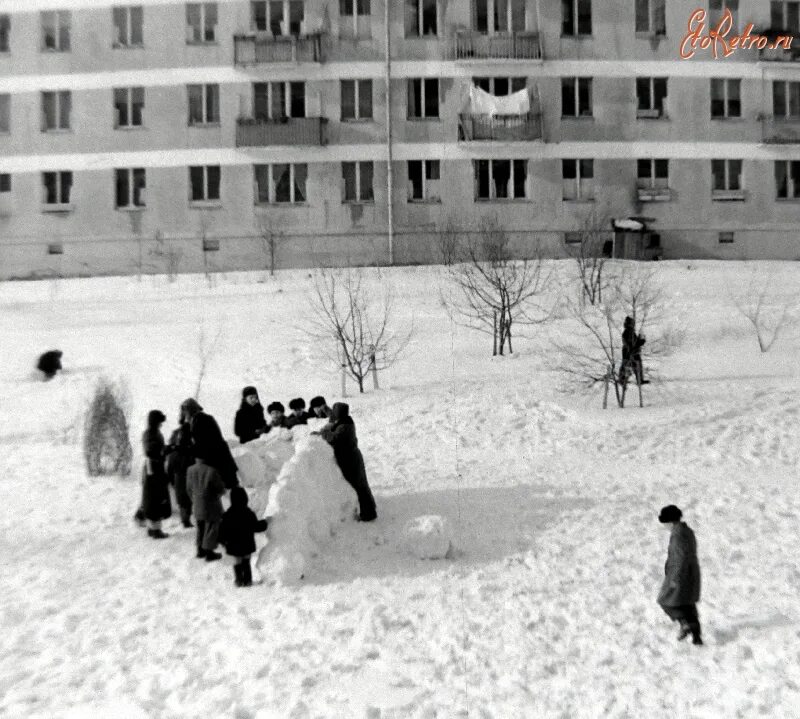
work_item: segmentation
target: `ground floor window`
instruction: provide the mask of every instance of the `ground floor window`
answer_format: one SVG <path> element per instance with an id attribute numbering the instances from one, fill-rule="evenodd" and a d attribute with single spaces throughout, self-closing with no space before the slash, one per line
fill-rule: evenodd
<path id="1" fill-rule="evenodd" d="M 145 207 L 145 198 L 146 182 L 145 169 L 141 168 L 135 168 L 131 169 L 118 169 L 115 171 L 116 177 L 116 205 L 117 209 L 124 208 Z"/>
<path id="2" fill-rule="evenodd" d="M 301 204 L 306 202 L 307 195 L 306 186 L 308 173 L 307 164 L 303 163 L 288 164 L 284 163 L 254 165 L 254 173 L 256 204 L 281 203 Z"/>
<path id="3" fill-rule="evenodd" d="M 70 204 L 71 198 L 71 192 L 73 181 L 73 173 L 70 171 L 62 171 L 60 172 L 45 172 L 42 174 L 44 194 L 44 204 L 48 206 L 57 206 Z"/>
<path id="4" fill-rule="evenodd" d="M 220 198 L 220 190 L 221 168 L 218 166 L 193 166 L 189 168 L 190 190 L 190 201 L 194 202 L 213 201 L 218 201 Z"/>
<path id="5" fill-rule="evenodd" d="M 408 161 L 408 202 L 436 202 L 440 201 L 439 183 L 440 179 L 440 161 L 436 160 Z"/>
<path id="6" fill-rule="evenodd" d="M 368 161 L 366 162 L 342 162 L 343 192 L 343 202 L 374 202 L 373 178 L 374 172 L 372 162 Z"/>
<path id="7" fill-rule="evenodd" d="M 476 160 L 473 165 L 474 171 L 475 199 L 480 200 L 511 199 L 528 199 L 527 182 L 527 160 L 496 160 Z"/>

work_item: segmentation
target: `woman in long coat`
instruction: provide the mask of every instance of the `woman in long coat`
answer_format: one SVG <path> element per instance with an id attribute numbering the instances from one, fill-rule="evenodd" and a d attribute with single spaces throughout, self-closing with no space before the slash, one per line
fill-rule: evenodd
<path id="1" fill-rule="evenodd" d="M 691 634 L 695 645 L 702 645 L 700 624 L 696 604 L 700 600 L 701 579 L 695 535 L 686 523 L 682 521 L 682 511 L 674 505 L 670 505 L 660 510 L 659 521 L 670 529 L 670 537 L 667 560 L 665 566 L 665 578 L 658 596 L 658 602 L 669 617 L 680 624 L 678 639 L 682 640 Z"/>
<path id="2" fill-rule="evenodd" d="M 161 530 L 161 520 L 171 517 L 171 504 L 168 486 L 168 481 L 164 465 L 165 442 L 160 427 L 166 419 L 165 415 L 158 410 L 151 410 L 148 415 L 148 426 L 142 436 L 143 451 L 146 459 L 142 471 L 142 508 L 144 516 L 148 523 L 148 535 L 153 538 L 160 539 L 169 536 Z"/>
<path id="3" fill-rule="evenodd" d="M 358 497 L 360 511 L 359 516 L 359 521 L 374 521 L 377 517 L 375 502 L 368 484 L 363 457 L 358 445 L 355 426 L 353 421 L 349 414 L 349 405 L 345 403 L 334 403 L 331 412 L 330 423 L 320 430 L 320 434 L 333 448 L 337 463 L 345 479 L 354 489 Z"/>

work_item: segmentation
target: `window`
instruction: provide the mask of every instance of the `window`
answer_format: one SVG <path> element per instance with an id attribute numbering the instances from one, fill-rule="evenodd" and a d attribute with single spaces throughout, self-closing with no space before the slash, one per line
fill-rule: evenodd
<path id="1" fill-rule="evenodd" d="M 282 163 L 270 165 L 264 164 L 254 165 L 255 192 L 256 204 L 279 203 L 301 204 L 306 202 L 307 195 L 306 188 L 308 171 L 306 163 L 299 163 L 289 164 Z"/>
<path id="2" fill-rule="evenodd" d="M 773 0 L 770 3 L 770 27 L 774 30 L 781 30 L 796 35 L 800 35 L 800 3 L 795 0 Z"/>
<path id="3" fill-rule="evenodd" d="M 423 161 L 408 161 L 408 202 L 440 202 L 439 186 L 440 176 L 440 160 L 427 160 Z"/>
<path id="4" fill-rule="evenodd" d="M 732 19 L 731 31 L 736 33 L 738 26 L 738 12 L 739 0 L 709 0 L 708 26 L 712 28 L 716 27 L 728 9 L 730 11 Z"/>
<path id="5" fill-rule="evenodd" d="M 65 130 L 70 129 L 71 102 L 71 91 L 59 91 L 57 92 L 42 92 L 42 132 L 48 131 Z"/>
<path id="6" fill-rule="evenodd" d="M 203 238 L 203 244 L 202 248 L 204 252 L 216 252 L 220 250 L 220 243 L 219 239 Z"/>
<path id="7" fill-rule="evenodd" d="M 562 159 L 562 197 L 564 201 L 575 200 L 594 200 L 593 159 Z"/>
<path id="8" fill-rule="evenodd" d="M 592 78 L 562 78 L 562 117 L 592 117 Z"/>
<path id="9" fill-rule="evenodd" d="M 10 108 L 11 98 L 10 94 L 3 93 L 5 94 L 0 94 L 0 133 L 6 133 L 10 132 Z"/>
<path id="10" fill-rule="evenodd" d="M 796 81 L 789 81 L 777 80 L 773 82 L 773 113 L 776 119 L 796 119 L 800 118 L 800 82 Z"/>
<path id="11" fill-rule="evenodd" d="M 775 161 L 776 199 L 800 199 L 800 161 L 796 160 L 781 160 Z"/>
<path id="12" fill-rule="evenodd" d="M 189 113 L 188 122 L 189 126 L 194 126 L 219 123 L 219 85 L 215 84 L 209 84 L 207 85 L 188 85 Z"/>
<path id="13" fill-rule="evenodd" d="M 437 4 L 437 0 L 405 0 L 405 37 L 436 36 L 438 33 Z"/>
<path id="14" fill-rule="evenodd" d="M 217 11 L 217 3 L 212 2 L 208 3 L 187 3 L 186 8 L 187 34 L 187 43 L 192 44 L 213 43 L 216 39 Z"/>
<path id="15" fill-rule="evenodd" d="M 562 36 L 568 36 L 591 35 L 592 31 L 591 0 L 562 0 Z"/>
<path id="16" fill-rule="evenodd" d="M 262 32 L 270 32 L 273 36 L 298 35 L 303 32 L 305 16 L 305 5 L 304 0 L 252 0 L 251 5 L 251 25 L 254 30 Z"/>
<path id="17" fill-rule="evenodd" d="M 636 78 L 637 108 L 637 117 L 644 118 L 652 118 L 665 117 L 665 112 L 664 101 L 667 96 L 667 78 L 641 78 Z"/>
<path id="18" fill-rule="evenodd" d="M 342 80 L 340 85 L 341 91 L 341 117 L 342 121 L 351 120 L 371 120 L 373 116 L 372 95 L 372 80 Z"/>
<path id="19" fill-rule="evenodd" d="M 254 116 L 256 120 L 264 121 L 270 119 L 275 120 L 288 117 L 301 118 L 306 116 L 305 109 L 305 82 L 272 82 L 270 83 L 253 83 L 254 109 Z"/>
<path id="20" fill-rule="evenodd" d="M 120 209 L 142 208 L 146 206 L 145 198 L 146 182 L 145 169 L 141 168 L 135 168 L 131 169 L 115 169 L 116 181 L 116 197 L 115 208 Z"/>
<path id="21" fill-rule="evenodd" d="M 475 187 L 475 199 L 480 200 L 511 199 L 527 199 L 527 160 L 473 160 Z"/>
<path id="22" fill-rule="evenodd" d="M 0 14 L 0 52 L 9 52 L 10 48 L 10 15 L 6 14 Z"/>
<path id="23" fill-rule="evenodd" d="M 11 175 L 8 173 L 0 173 L 0 193 L 11 193 Z"/>
<path id="24" fill-rule="evenodd" d="M 734 231 L 721 231 L 718 235 L 718 240 L 719 244 L 730 244 L 734 243 Z"/>
<path id="25" fill-rule="evenodd" d="M 190 202 L 220 201 L 220 186 L 221 170 L 219 165 L 213 166 L 189 166 L 190 193 Z"/>
<path id="26" fill-rule="evenodd" d="M 473 84 L 491 94 L 497 96 L 505 96 L 524 89 L 528 86 L 526 77 L 472 77 Z"/>
<path id="27" fill-rule="evenodd" d="M 635 0 L 635 33 L 646 33 L 649 35 L 666 35 L 665 8 L 666 0 Z"/>
<path id="28" fill-rule="evenodd" d="M 43 50 L 66 52 L 70 50 L 70 35 L 71 15 L 71 11 L 47 11 L 40 13 L 41 37 L 41 46 Z"/>
<path id="29" fill-rule="evenodd" d="M 341 35 L 345 37 L 367 38 L 371 36 L 370 17 L 371 11 L 370 4 L 370 0 L 339 0 L 340 28 Z"/>
<path id="30" fill-rule="evenodd" d="M 53 207 L 70 205 L 71 192 L 73 181 L 73 173 L 70 171 L 62 171 L 60 172 L 46 172 L 42 173 L 44 192 L 44 205 Z"/>
<path id="31" fill-rule="evenodd" d="M 60 255 L 64 254 L 63 243 L 57 242 L 59 243 L 48 243 L 47 249 L 48 255 Z"/>
<path id="32" fill-rule="evenodd" d="M 668 189 L 668 159 L 639 159 L 637 162 L 637 187 L 641 189 Z"/>
<path id="33" fill-rule="evenodd" d="M 114 88 L 114 95 L 115 121 L 115 128 L 134 127 L 141 127 L 143 123 L 144 97 L 144 87 L 133 87 L 131 88 Z"/>
<path id="34" fill-rule="evenodd" d="M 343 189 L 343 202 L 374 202 L 373 179 L 373 163 L 369 161 L 362 162 L 342 162 Z"/>
<path id="35" fill-rule="evenodd" d="M 112 10 L 113 16 L 114 32 L 113 47 L 118 48 L 143 47 L 143 6 L 129 6 L 127 7 L 114 7 Z"/>
<path id="36" fill-rule="evenodd" d="M 491 35 L 501 33 L 520 31 L 525 29 L 525 0 L 484 0 L 474 0 L 472 10 L 472 28 L 478 32 Z"/>
<path id="37" fill-rule="evenodd" d="M 711 160 L 712 180 L 713 181 L 712 188 L 714 192 L 739 191 L 742 189 L 741 179 L 742 169 L 742 160 L 738 159 L 715 159 Z"/>
<path id="38" fill-rule="evenodd" d="M 710 80 L 711 110 L 711 117 L 720 119 L 741 117 L 740 85 L 741 81 L 738 79 L 723 79 L 715 78 Z"/>
<path id="39" fill-rule="evenodd" d="M 408 94 L 408 119 L 426 119 L 439 117 L 439 82 L 437 78 L 420 79 L 420 78 L 407 80 Z"/>

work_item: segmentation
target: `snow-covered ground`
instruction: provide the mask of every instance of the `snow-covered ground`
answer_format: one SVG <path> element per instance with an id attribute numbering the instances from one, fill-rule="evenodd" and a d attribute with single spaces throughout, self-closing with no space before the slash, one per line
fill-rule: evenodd
<path id="1" fill-rule="evenodd" d="M 127 378 L 132 398 L 135 447 L 149 408 L 164 410 L 171 430 L 181 400 L 194 394 L 198 375 L 198 332 L 223 333 L 202 383 L 200 401 L 230 433 L 242 386 L 255 383 L 264 402 L 324 394 L 330 403 L 340 398 L 337 371 L 303 331 L 310 280 L 307 272 L 284 272 L 265 282 L 260 274 L 178 278 L 120 278 L 0 284 L 0 486 L 3 490 L 0 517 L 0 716 L 21 717 L 370 718 L 728 718 L 800 717 L 800 580 L 798 464 L 800 405 L 799 333 L 790 327 L 767 354 L 760 354 L 752 331 L 731 306 L 725 288 L 747 284 L 753 263 L 667 262 L 656 265 L 675 321 L 687 329 L 684 345 L 660 366 L 661 380 L 645 387 L 646 408 L 600 409 L 601 396 L 561 394 L 547 338 L 567 330 L 565 319 L 516 340 L 514 356 L 492 359 L 490 338 L 453 325 L 436 299 L 437 268 L 383 269 L 382 281 L 396 288 L 400 318 L 414 316 L 415 336 L 401 361 L 381 377 L 381 390 L 349 397 L 380 517 L 374 524 L 344 523 L 298 584 L 234 588 L 231 566 L 194 559 L 193 534 L 173 518 L 164 523 L 169 539 L 155 543 L 131 521 L 140 491 L 136 479 L 86 477 L 79 442 L 82 415 L 92 383 L 101 372 Z M 707 645 L 677 644 L 674 627 L 655 602 L 669 538 L 655 518 L 661 505 L 680 505 L 697 536 L 704 585 L 700 613 Z M 454 550 L 445 560 L 418 560 L 402 546 L 402 531 L 410 518 L 438 514 L 452 526 Z M 48 384 L 30 377 L 34 357 L 50 347 L 63 349 L 66 371 Z M 775 264 L 774 288 L 800 289 L 800 264 Z"/>

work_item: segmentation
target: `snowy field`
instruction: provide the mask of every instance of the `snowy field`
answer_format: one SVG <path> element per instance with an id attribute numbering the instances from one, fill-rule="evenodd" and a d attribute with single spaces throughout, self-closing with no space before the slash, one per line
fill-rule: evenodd
<path id="1" fill-rule="evenodd" d="M 491 338 L 453 325 L 437 300 L 437 268 L 383 269 L 382 280 L 396 289 L 400 319 L 414 317 L 415 335 L 401 362 L 381 376 L 381 390 L 348 395 L 380 517 L 374 524 L 345 523 L 298 585 L 235 588 L 230 564 L 197 562 L 192 533 L 174 517 L 164 524 L 171 537 L 155 543 L 131 521 L 140 491 L 136 479 L 87 478 L 79 445 L 81 420 L 91 387 L 100 373 L 126 377 L 131 389 L 135 451 L 149 408 L 165 411 L 171 432 L 181 400 L 194 394 L 198 371 L 198 332 L 222 333 L 199 398 L 229 435 L 243 385 L 256 384 L 263 402 L 324 394 L 330 403 L 340 399 L 339 375 L 303 330 L 311 281 L 307 272 L 262 273 L 182 277 L 172 285 L 161 276 L 0 284 L 0 484 L 3 500 L 0 516 L 0 716 L 27 719 L 43 717 L 292 719 L 331 718 L 630 719 L 800 717 L 800 578 L 798 465 L 800 405 L 799 331 L 789 327 L 767 354 L 759 352 L 753 331 L 731 305 L 725 287 L 746 285 L 753 263 L 666 262 L 656 265 L 673 320 L 686 328 L 685 343 L 659 367 L 660 379 L 645 387 L 645 408 L 601 409 L 601 394 L 563 394 L 560 377 L 548 368 L 549 338 L 568 331 L 565 318 L 516 339 L 514 356 L 491 359 Z M 704 587 L 699 608 L 706 646 L 675 642 L 676 629 L 656 603 L 669 537 L 655 517 L 661 505 L 677 503 L 697 536 Z M 409 518 L 441 514 L 454 526 L 456 551 L 450 559 L 420 561 L 403 550 L 398 538 Z M 51 347 L 63 350 L 66 371 L 48 384 L 31 378 L 35 356 Z M 762 264 L 774 270 L 774 287 L 800 291 L 800 263 Z"/>

